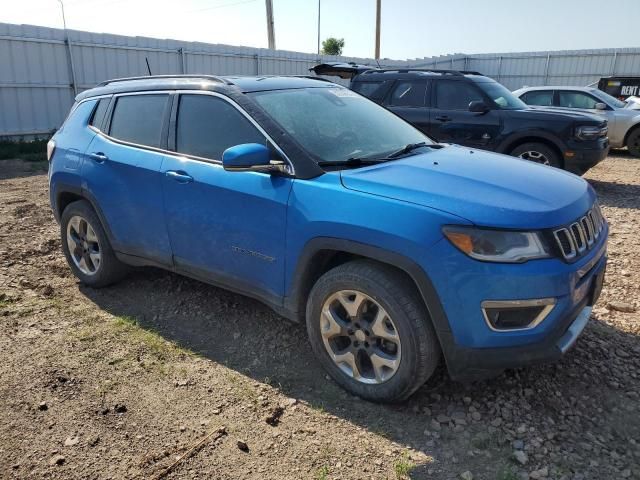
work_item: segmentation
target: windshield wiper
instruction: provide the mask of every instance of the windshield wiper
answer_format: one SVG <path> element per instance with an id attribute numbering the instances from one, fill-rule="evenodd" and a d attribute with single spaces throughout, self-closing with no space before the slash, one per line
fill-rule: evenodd
<path id="1" fill-rule="evenodd" d="M 360 166 L 371 165 L 385 162 L 389 160 L 388 158 L 370 158 L 352 157 L 345 160 L 339 161 L 322 161 L 318 162 L 318 166 L 340 166 L 355 167 Z"/>
<path id="2" fill-rule="evenodd" d="M 409 153 L 419 148 L 425 147 L 434 148 L 438 149 L 444 147 L 441 145 L 436 143 L 432 144 L 428 144 L 425 142 L 421 142 L 417 143 L 411 143 L 406 145 L 402 148 L 390 154 L 385 158 L 389 159 L 393 159 L 398 157 Z"/>

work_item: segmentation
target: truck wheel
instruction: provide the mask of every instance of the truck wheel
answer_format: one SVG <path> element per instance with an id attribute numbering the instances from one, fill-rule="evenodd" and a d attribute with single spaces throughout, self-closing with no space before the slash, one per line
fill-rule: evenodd
<path id="1" fill-rule="evenodd" d="M 441 354 L 439 343 L 425 307 L 414 285 L 406 276 L 392 268 L 369 260 L 357 260 L 339 266 L 325 273 L 312 288 L 306 307 L 306 324 L 311 345 L 320 362 L 335 381 L 347 390 L 365 399 L 380 402 L 397 402 L 407 398 L 426 382 L 438 365 Z"/>
<path id="2" fill-rule="evenodd" d="M 127 267 L 117 259 L 97 215 L 89 203 L 85 200 L 80 200 L 69 204 L 65 209 L 61 217 L 61 242 L 66 259 L 74 274 L 86 285 L 97 288 L 109 285 L 121 279 L 127 273 Z"/>
<path id="3" fill-rule="evenodd" d="M 542 143 L 534 142 L 530 142 L 518 146 L 510 152 L 510 155 L 542 164 L 559 168 L 562 168 L 562 163 L 558 154 L 553 149 Z"/>
<path id="4" fill-rule="evenodd" d="M 640 157 L 640 127 L 636 127 L 629 135 L 627 139 L 626 145 L 630 154 L 635 157 Z"/>

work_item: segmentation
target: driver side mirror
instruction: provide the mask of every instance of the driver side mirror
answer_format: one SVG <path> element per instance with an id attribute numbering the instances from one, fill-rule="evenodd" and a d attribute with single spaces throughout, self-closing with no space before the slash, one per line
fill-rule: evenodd
<path id="1" fill-rule="evenodd" d="M 223 152 L 222 159 L 222 164 L 224 169 L 231 172 L 248 171 L 270 173 L 280 173 L 287 174 L 289 173 L 285 162 L 281 160 L 271 160 L 272 152 L 264 145 L 255 143 L 239 144 L 229 148 Z"/>
<path id="2" fill-rule="evenodd" d="M 595 104 L 595 109 L 598 110 L 605 110 L 607 109 L 607 105 L 606 104 L 602 102 L 599 102 Z"/>
<path id="3" fill-rule="evenodd" d="M 470 112 L 477 113 L 485 113 L 489 111 L 489 107 L 487 105 L 484 101 L 471 101 L 469 104 L 468 108 Z"/>

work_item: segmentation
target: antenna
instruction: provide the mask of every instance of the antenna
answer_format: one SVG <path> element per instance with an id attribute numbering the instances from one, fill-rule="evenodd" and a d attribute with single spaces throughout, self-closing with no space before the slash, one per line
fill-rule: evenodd
<path id="1" fill-rule="evenodd" d="M 152 75 L 148 59 L 148 57 L 145 57 L 146 65 L 147 65 L 148 75 L 150 76 Z"/>

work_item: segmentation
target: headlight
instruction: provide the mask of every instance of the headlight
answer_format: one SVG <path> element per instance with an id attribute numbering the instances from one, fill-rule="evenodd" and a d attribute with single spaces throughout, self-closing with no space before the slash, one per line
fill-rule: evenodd
<path id="1" fill-rule="evenodd" d="M 583 140 L 593 140 L 598 138 L 602 136 L 603 137 L 607 135 L 608 131 L 607 127 L 591 126 L 580 126 L 576 128 L 575 133 L 576 138 Z"/>
<path id="2" fill-rule="evenodd" d="M 505 231 L 456 226 L 445 226 L 443 231 L 448 240 L 460 250 L 472 258 L 483 261 L 509 263 L 521 263 L 533 259 L 546 258 L 551 256 L 544 240 L 540 234 L 536 232 Z"/>

